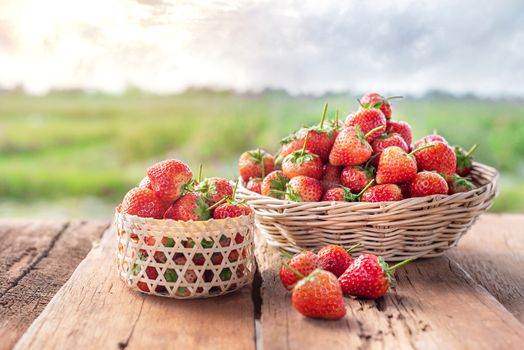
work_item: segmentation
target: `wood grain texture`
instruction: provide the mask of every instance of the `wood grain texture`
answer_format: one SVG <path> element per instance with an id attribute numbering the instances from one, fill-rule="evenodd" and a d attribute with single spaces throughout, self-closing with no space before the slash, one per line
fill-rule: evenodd
<path id="1" fill-rule="evenodd" d="M 0 220 L 0 340 L 0 349 L 11 349 L 18 339 L 40 313 L 58 290 L 67 280 L 78 264 L 85 256 L 91 248 L 93 240 L 99 239 L 107 224 L 91 222 L 39 222 Z"/>
<path id="2" fill-rule="evenodd" d="M 78 267 L 69 280 L 60 290 L 16 345 L 15 349 L 119 349 L 207 348 L 222 349 L 255 349 L 255 325 L 250 288 L 245 288 L 238 292 L 218 298 L 188 301 L 149 296 L 130 291 L 122 281 L 118 279 L 115 264 L 115 239 L 113 230 L 107 230 L 99 246 L 95 247 Z"/>
<path id="3" fill-rule="evenodd" d="M 524 341 L 524 327 L 499 303 L 483 288 L 476 283 L 455 263 L 446 257 L 423 260 L 413 263 L 397 273 L 397 284 L 385 298 L 373 301 L 346 299 L 348 314 L 345 319 L 334 321 L 307 319 L 294 310 L 290 301 L 290 295 L 281 285 L 278 278 L 278 270 L 281 260 L 278 252 L 264 244 L 258 236 L 257 241 L 257 259 L 263 280 L 262 285 L 261 329 L 263 349 L 311 349 L 320 348 L 353 349 L 357 348 L 370 349 L 440 349 L 444 348 L 489 349 L 499 348 L 504 349 L 518 348 Z"/>
<path id="4" fill-rule="evenodd" d="M 503 215 L 485 215 L 480 218 L 472 231 L 461 240 L 457 249 L 452 250 L 448 253 L 449 257 L 460 265 L 475 281 L 481 285 L 512 313 L 520 322 L 524 324 L 524 215 L 515 215 L 505 214 Z"/>

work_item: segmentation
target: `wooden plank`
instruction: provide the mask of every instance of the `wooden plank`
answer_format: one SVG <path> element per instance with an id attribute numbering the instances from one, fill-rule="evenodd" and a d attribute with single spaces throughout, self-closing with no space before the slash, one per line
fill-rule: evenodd
<path id="1" fill-rule="evenodd" d="M 278 271 L 281 261 L 278 252 L 264 244 L 258 236 L 257 259 L 262 278 L 261 294 L 262 298 L 261 319 L 262 346 L 266 349 L 309 349 L 320 348 L 353 349 L 357 348 L 418 349 L 439 349 L 468 348 L 472 349 L 519 348 L 524 340 L 524 327 L 499 303 L 483 288 L 477 284 L 455 263 L 446 257 L 416 261 L 397 273 L 397 284 L 385 298 L 374 301 L 346 299 L 348 314 L 345 319 L 334 321 L 317 320 L 305 318 L 293 309 L 290 300 L 290 294 L 282 287 L 278 278 Z"/>
<path id="2" fill-rule="evenodd" d="M 140 349 L 169 348 L 255 349 L 255 327 L 253 306 L 250 288 L 245 288 L 236 293 L 217 298 L 187 301 L 150 296 L 131 291 L 118 278 L 115 266 L 115 239 L 113 230 L 107 230 L 99 246 L 95 247 L 78 267 L 69 280 L 60 290 L 16 345 L 15 349 L 94 349 Z"/>
<path id="3" fill-rule="evenodd" d="M 480 217 L 473 230 L 462 238 L 457 249 L 451 250 L 448 256 L 460 265 L 474 280 L 485 288 L 522 323 L 524 323 L 524 215 L 517 215 L 505 214 L 503 215 L 485 215 Z"/>
<path id="4" fill-rule="evenodd" d="M 64 222 L 39 222 L 0 220 L 0 227 L 0 289 L 0 349 L 10 349 L 66 281 L 78 264 L 85 256 L 91 248 L 92 241 L 99 238 L 108 223 Z"/>

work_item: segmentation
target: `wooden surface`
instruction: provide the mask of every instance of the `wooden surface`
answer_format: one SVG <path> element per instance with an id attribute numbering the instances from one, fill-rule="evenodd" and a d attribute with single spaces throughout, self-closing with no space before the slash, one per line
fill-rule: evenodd
<path id="1" fill-rule="evenodd" d="M 179 301 L 147 296 L 129 291 L 117 277 L 114 267 L 114 243 L 111 231 L 106 232 L 101 243 L 92 250 L 67 282 L 17 343 L 16 349 L 93 348 L 175 348 L 254 349 L 257 343 L 263 349 L 369 348 L 406 349 L 520 349 L 524 343 L 524 215 L 484 215 L 456 247 L 443 257 L 418 261 L 397 272 L 397 284 L 385 298 L 375 301 L 347 300 L 348 314 L 345 319 L 333 322 L 304 318 L 291 307 L 290 294 L 279 284 L 278 273 L 281 259 L 277 252 L 257 240 L 257 256 L 261 278 L 253 287 L 225 297 L 195 301 Z M 71 263 L 64 268 L 63 254 L 51 254 L 64 240 L 71 243 L 95 234 L 82 233 L 67 223 L 28 224 L 0 221 L 0 236 L 13 236 L 12 242 L 0 241 L 0 266 L 2 270 L 0 308 L 3 316 L 0 325 L 0 340 L 8 339 L 8 345 L 0 343 L 0 348 L 10 348 L 27 326 L 27 322 L 36 317 L 49 299 L 48 293 L 25 292 L 18 287 L 24 285 L 35 290 L 49 290 L 47 284 L 57 287 L 65 278 L 55 278 L 50 271 L 71 271 Z M 48 265 L 48 277 L 32 277 L 33 271 Z M 255 317 L 260 317 L 259 329 L 255 335 Z M 5 295 L 11 295 L 9 305 L 4 300 Z M 104 225 L 97 227 L 99 235 Z M 84 222 L 84 231 L 89 229 Z M 32 304 L 23 300 L 34 300 Z"/>

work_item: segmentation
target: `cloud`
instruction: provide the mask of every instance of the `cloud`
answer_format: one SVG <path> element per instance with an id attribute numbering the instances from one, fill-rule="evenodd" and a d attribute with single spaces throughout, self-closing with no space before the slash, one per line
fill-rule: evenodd
<path id="1" fill-rule="evenodd" d="M 209 86 L 249 90 L 270 87 L 284 88 L 294 93 L 320 93 L 332 90 L 361 90 L 372 89 L 387 92 L 421 93 L 428 89 L 438 88 L 460 93 L 472 91 L 484 95 L 524 95 L 524 65 L 524 3 L 517 0 L 506 0 L 494 3 L 469 0 L 431 2 L 427 1 L 375 1 L 371 2 L 307 1 L 208 1 L 195 3 L 154 0 L 95 0 L 73 5 L 66 0 L 47 0 L 44 7 L 39 0 L 27 0 L 23 5 L 2 18 L 14 32 L 7 37 L 0 26 L 0 85 L 23 83 L 33 91 L 42 91 L 54 87 L 80 87 L 117 91 L 130 84 L 158 92 L 178 91 L 191 86 Z M 40 13 L 25 21 L 17 21 L 17 11 L 26 17 L 31 13 Z M 16 38 L 17 42 L 5 46 L 3 37 Z M 61 15 L 55 14 L 58 7 Z"/>

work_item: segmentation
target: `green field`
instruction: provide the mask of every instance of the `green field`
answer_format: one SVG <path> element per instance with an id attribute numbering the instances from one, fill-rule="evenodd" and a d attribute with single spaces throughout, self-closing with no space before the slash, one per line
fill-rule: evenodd
<path id="1" fill-rule="evenodd" d="M 69 215 L 88 218 L 101 216 L 106 211 L 95 208 L 109 208 L 119 201 L 128 189 L 142 179 L 146 167 L 158 160 L 174 157 L 187 161 L 195 170 L 203 162 L 205 175 L 235 177 L 237 156 L 245 150 L 259 146 L 273 152 L 277 150 L 279 140 L 288 133 L 299 126 L 312 123 L 319 119 L 324 101 L 330 104 L 330 118 L 338 108 L 343 117 L 358 104 L 351 95 L 332 95 L 321 97 L 292 97 L 282 92 L 271 92 L 255 95 L 240 95 L 227 92 L 191 91 L 179 95 L 159 96 L 131 92 L 118 96 L 95 94 L 56 93 L 41 97 L 32 97 L 21 94 L 4 94 L 0 96 L 0 215 L 32 216 L 34 212 L 47 213 L 67 206 Z M 524 212 L 524 103 L 443 97 L 435 98 L 407 99 L 395 103 L 394 117 L 408 121 L 413 127 L 416 138 L 437 129 L 452 143 L 468 147 L 475 143 L 479 144 L 477 159 L 496 167 L 502 172 L 501 193 L 492 211 Z M 85 206 L 85 198 L 95 204 Z"/>

